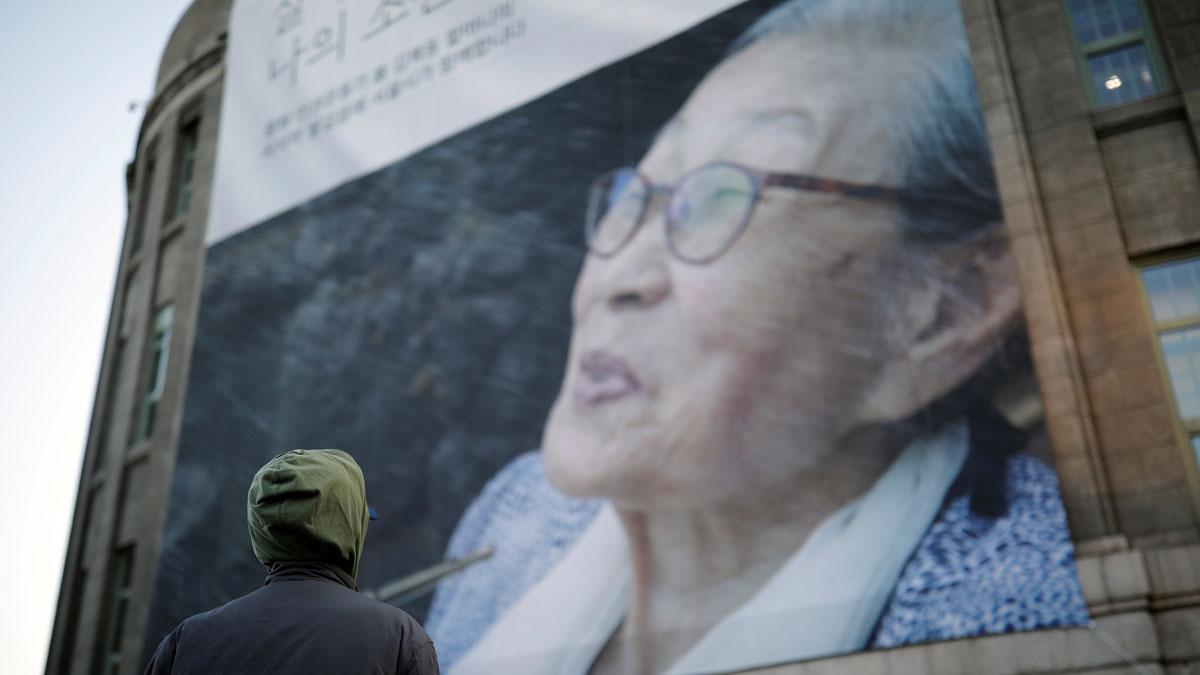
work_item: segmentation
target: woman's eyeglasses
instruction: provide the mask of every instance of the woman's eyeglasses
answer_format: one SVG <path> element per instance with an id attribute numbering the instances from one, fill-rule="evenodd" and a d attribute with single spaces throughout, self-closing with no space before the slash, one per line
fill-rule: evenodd
<path id="1" fill-rule="evenodd" d="M 700 167 L 688 173 L 672 186 L 655 185 L 644 178 L 636 168 L 624 167 L 604 174 L 592 184 L 585 225 L 585 235 L 589 251 L 600 257 L 610 257 L 618 253 L 633 236 L 645 216 L 652 197 L 657 194 L 668 194 L 665 214 L 667 243 L 670 251 L 681 260 L 694 264 L 703 264 L 713 261 L 729 249 L 745 229 L 764 188 L 777 187 L 838 194 L 873 200 L 894 201 L 902 193 L 897 189 L 880 186 L 859 184 L 799 174 L 774 173 L 759 171 L 730 162 L 715 162 Z"/>

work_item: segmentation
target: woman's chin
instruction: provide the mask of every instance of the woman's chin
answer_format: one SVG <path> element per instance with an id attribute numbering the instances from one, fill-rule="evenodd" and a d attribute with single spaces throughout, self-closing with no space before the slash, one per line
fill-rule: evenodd
<path id="1" fill-rule="evenodd" d="M 553 413 L 545 431 L 542 444 L 543 462 L 548 479 L 559 491 L 568 496 L 576 498 L 588 498 L 606 495 L 597 491 L 603 480 L 599 474 L 601 469 L 598 465 L 594 440 L 587 438 L 587 434 L 562 423 L 557 423 Z"/>
<path id="2" fill-rule="evenodd" d="M 542 443 L 543 462 L 548 479 L 561 493 L 574 498 L 612 498 L 618 496 L 623 478 L 621 474 L 628 469 L 630 462 L 622 461 L 620 449 L 611 443 L 612 439 L 597 438 L 595 429 L 582 424 L 571 416 L 570 406 L 556 405 L 551 413 L 544 431 Z"/>
<path id="3" fill-rule="evenodd" d="M 551 411 L 542 438 L 543 467 L 551 484 L 566 496 L 579 499 L 606 499 L 618 506 L 634 510 L 691 508 L 698 501 L 706 501 L 713 493 L 713 481 L 721 478 L 700 472 L 682 472 L 671 467 L 660 458 L 674 454 L 667 451 L 651 453 L 648 448 L 675 448 L 680 440 L 677 436 L 666 443 L 661 429 L 635 431 L 610 423 L 594 423 L 589 419 L 578 417 L 570 402 L 564 405 L 561 398 Z"/>

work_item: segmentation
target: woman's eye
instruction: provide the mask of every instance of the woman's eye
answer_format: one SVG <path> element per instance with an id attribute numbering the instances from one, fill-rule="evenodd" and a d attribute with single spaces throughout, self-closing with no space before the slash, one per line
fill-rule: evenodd
<path id="1" fill-rule="evenodd" d="M 710 193 L 709 199 L 709 203 L 714 204 L 726 204 L 739 203 L 745 199 L 745 193 L 740 189 L 729 187 L 724 187 L 717 189 Z"/>
<path id="2" fill-rule="evenodd" d="M 746 204 L 748 197 L 747 193 L 743 190 L 731 187 L 725 187 L 708 192 L 703 200 L 702 209 L 713 215 L 724 215 L 740 210 Z"/>
<path id="3" fill-rule="evenodd" d="M 634 190 L 630 189 L 625 189 L 611 199 L 610 211 L 617 214 L 625 216 L 635 213 L 640 208 L 641 200 Z"/>

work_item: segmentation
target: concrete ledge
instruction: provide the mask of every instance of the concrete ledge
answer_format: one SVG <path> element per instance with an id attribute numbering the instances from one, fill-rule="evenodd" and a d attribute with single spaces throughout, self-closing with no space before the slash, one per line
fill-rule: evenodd
<path id="1" fill-rule="evenodd" d="M 1159 664 L 1153 664 L 1142 664 L 1140 671 L 1130 666 L 1115 668 L 1108 668 L 1097 670 L 1078 671 L 1079 675 L 1161 675 L 1165 672 Z"/>
<path id="2" fill-rule="evenodd" d="M 1156 600 L 1173 596 L 1188 595 L 1200 593 L 1200 545 L 1189 545 L 1176 547 L 1146 550 L 1144 554 L 1152 593 Z"/>
<path id="3" fill-rule="evenodd" d="M 1151 585 L 1143 552 L 1136 550 L 1110 550 L 1104 553 L 1077 558 L 1077 570 L 1086 601 L 1093 618 L 1142 610 L 1149 606 Z"/>
<path id="4" fill-rule="evenodd" d="M 1152 125 L 1167 119 L 1187 119 L 1183 98 L 1177 93 L 1166 93 L 1138 101 L 1097 110 L 1091 113 L 1092 121 L 1098 137 L 1105 137 L 1133 129 Z"/>
<path id="5" fill-rule="evenodd" d="M 1109 596 L 1115 600 L 1127 600 L 1145 598 L 1150 593 L 1150 585 L 1141 551 L 1131 551 L 1110 555 L 1102 559 L 1102 572 Z"/>
<path id="6" fill-rule="evenodd" d="M 1161 643 L 1164 661 L 1177 661 L 1200 660 L 1200 606 L 1160 612 L 1155 615 Z"/>
<path id="7" fill-rule="evenodd" d="M 1190 661 L 1192 662 L 1174 663 L 1168 665 L 1165 672 L 1169 675 L 1195 675 L 1200 672 L 1200 661 Z"/>
<path id="8" fill-rule="evenodd" d="M 997 675 L 1033 675 L 1057 673 L 1136 673 L 1123 657 L 1089 628 L 1072 628 L 1009 634 L 967 639 L 857 654 L 851 656 L 782 665 L 750 671 L 758 675 L 817 675 L 850 673 L 869 675 L 975 675 L 982 673 Z M 1145 667 L 1146 672 L 1162 674 L 1158 627 L 1149 612 L 1141 611 L 1108 616 L 1097 620 L 1098 626 Z M 1194 616 L 1180 617 L 1180 621 L 1172 626 L 1181 645 L 1194 638 L 1190 630 L 1200 630 L 1200 608 Z"/>

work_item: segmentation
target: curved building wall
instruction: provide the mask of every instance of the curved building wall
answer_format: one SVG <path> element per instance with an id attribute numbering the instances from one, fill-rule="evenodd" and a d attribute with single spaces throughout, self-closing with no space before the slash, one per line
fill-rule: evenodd
<path id="1" fill-rule="evenodd" d="M 224 34 L 228 23 L 231 0 L 196 0 L 185 12 L 177 24 L 163 51 L 156 80 L 155 95 L 161 93 L 165 87 L 173 81 L 179 73 L 199 60 L 210 49 L 213 38 Z"/>
<path id="2" fill-rule="evenodd" d="M 127 168 L 127 220 L 94 406 L 47 663 L 46 673 L 137 673 L 142 665 L 144 626 L 172 471 L 203 265 L 204 241 L 222 91 L 224 43 L 230 0 L 199 0 L 184 13 L 164 50 L 154 96 L 147 105 L 133 160 Z"/>

